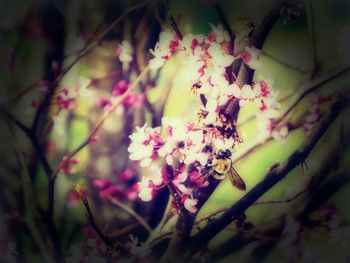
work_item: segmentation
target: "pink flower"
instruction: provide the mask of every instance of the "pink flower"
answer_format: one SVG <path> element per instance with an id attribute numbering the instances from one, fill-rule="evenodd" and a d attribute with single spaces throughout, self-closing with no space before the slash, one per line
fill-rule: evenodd
<path id="1" fill-rule="evenodd" d="M 241 57 L 244 63 L 247 64 L 249 63 L 252 58 L 252 56 L 248 51 L 244 51 L 241 55 Z"/>
<path id="2" fill-rule="evenodd" d="M 108 187 L 99 192 L 100 197 L 104 198 L 108 198 L 115 197 L 122 194 L 121 188 L 120 190 L 117 186 L 113 185 L 109 185 Z"/>
<path id="3" fill-rule="evenodd" d="M 59 166 L 59 170 L 61 173 L 72 174 L 75 170 L 70 166 L 73 165 L 77 165 L 79 162 L 79 160 L 75 159 L 69 159 L 66 157 L 64 157 L 61 162 Z"/>
<path id="4" fill-rule="evenodd" d="M 142 177 L 141 183 L 140 181 L 138 184 L 139 190 L 139 194 L 138 194 L 141 200 L 146 201 L 146 202 L 152 200 L 155 194 L 155 191 L 150 182 L 146 177 Z"/>
<path id="5" fill-rule="evenodd" d="M 104 189 L 108 187 L 110 184 L 109 180 L 105 179 L 94 179 L 92 182 L 93 185 L 100 189 Z"/>
<path id="6" fill-rule="evenodd" d="M 119 81 L 114 87 L 112 94 L 112 96 L 119 96 L 126 92 L 128 88 L 129 85 L 128 84 L 126 80 L 123 79 Z"/>
<path id="7" fill-rule="evenodd" d="M 124 194 L 127 199 L 133 201 L 131 200 L 136 200 L 138 196 L 138 188 L 139 188 L 137 183 L 135 183 L 135 184 L 131 186 L 131 187 L 126 190 Z"/>
<path id="8" fill-rule="evenodd" d="M 215 33 L 211 32 L 208 34 L 208 38 L 209 42 L 215 42 L 216 41 L 216 37 Z"/>
<path id="9" fill-rule="evenodd" d="M 111 101 L 110 100 L 103 97 L 99 97 L 96 102 L 97 106 L 103 109 L 104 110 L 108 110 L 112 105 Z"/>
<path id="10" fill-rule="evenodd" d="M 135 173 L 132 169 L 128 168 L 126 168 L 126 169 L 122 171 L 120 175 L 120 179 L 122 182 L 126 182 L 134 178 L 135 177 Z"/>
<path id="11" fill-rule="evenodd" d="M 153 69 L 157 69 L 163 66 L 164 62 L 169 59 L 171 55 L 175 53 L 178 46 L 178 40 L 176 36 L 173 31 L 167 30 L 166 30 L 160 33 L 159 42 L 157 42 L 155 48 L 149 52 L 155 57 L 149 61 L 150 67 Z"/>
<path id="12" fill-rule="evenodd" d="M 57 96 L 56 97 L 56 102 L 59 107 L 63 109 L 66 109 L 71 110 L 75 108 L 77 104 L 75 98 L 64 98 L 67 96 L 63 96 L 59 95 Z"/>
<path id="13" fill-rule="evenodd" d="M 90 143 L 94 143 L 100 141 L 100 137 L 98 135 L 94 135 L 90 137 L 89 142 Z"/>
<path id="14" fill-rule="evenodd" d="M 266 81 L 264 80 L 262 80 L 259 82 L 261 90 L 261 95 L 264 97 L 269 97 L 270 95 L 269 87 Z"/>
<path id="15" fill-rule="evenodd" d="M 253 47 L 252 48 L 248 47 L 246 47 L 244 52 L 241 55 L 241 57 L 244 63 L 248 65 L 249 67 L 253 69 L 256 69 L 261 66 L 260 65 L 259 58 L 261 51 Z"/>
<path id="16" fill-rule="evenodd" d="M 160 133 L 160 128 L 149 128 L 146 124 L 142 127 L 136 127 L 136 132 L 129 136 L 131 143 L 128 149 L 130 154 L 129 159 L 140 161 L 140 165 L 143 167 L 149 166 L 153 159 L 155 152 L 154 147 L 159 143 Z"/>
<path id="17" fill-rule="evenodd" d="M 131 108 L 139 108 L 143 105 L 144 97 L 143 95 L 135 92 L 130 92 L 124 99 L 122 103 L 124 107 Z"/>

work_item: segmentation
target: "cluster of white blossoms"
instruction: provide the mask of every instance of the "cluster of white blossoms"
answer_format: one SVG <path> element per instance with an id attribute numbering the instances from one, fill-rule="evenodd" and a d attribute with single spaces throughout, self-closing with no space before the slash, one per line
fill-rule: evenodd
<path id="1" fill-rule="evenodd" d="M 128 149 L 131 160 L 138 161 L 142 167 L 151 167 L 150 176 L 144 176 L 139 184 L 139 197 L 145 201 L 151 200 L 158 189 L 167 186 L 175 196 L 175 205 L 183 207 L 191 212 L 196 212 L 197 201 L 193 195 L 193 189 L 199 187 L 206 187 L 208 183 L 204 176 L 204 172 L 208 170 L 217 151 L 221 149 L 233 149 L 241 140 L 236 130 L 236 121 L 226 109 L 234 100 L 239 102 L 239 107 L 243 107 L 248 103 L 255 103 L 259 117 L 265 121 L 264 130 L 270 134 L 274 132 L 269 124 L 271 120 L 277 116 L 279 105 L 275 100 L 276 94 L 271 90 L 272 82 L 262 79 L 256 83 L 240 86 L 236 83 L 234 74 L 229 69 L 235 60 L 241 60 L 246 66 L 254 69 L 259 66 L 259 59 L 260 51 L 254 48 L 247 47 L 236 56 L 232 55 L 230 37 L 220 24 L 217 28 L 211 24 L 212 30 L 207 36 L 187 34 L 180 40 L 174 32 L 167 30 L 161 33 L 159 41 L 151 52 L 155 58 L 150 60 L 150 68 L 159 69 L 176 53 L 181 52 L 184 56 L 184 65 L 189 73 L 193 93 L 203 102 L 196 115 L 197 121 L 191 122 L 183 118 L 162 118 L 162 127 L 136 127 L 136 131 L 130 136 L 131 143 Z"/>

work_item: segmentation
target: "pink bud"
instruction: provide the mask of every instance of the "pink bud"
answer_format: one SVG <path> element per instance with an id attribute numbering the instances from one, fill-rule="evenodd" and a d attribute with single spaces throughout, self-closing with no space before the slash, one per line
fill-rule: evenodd
<path id="1" fill-rule="evenodd" d="M 90 137 L 89 141 L 90 143 L 94 143 L 100 141 L 100 137 L 98 135 L 94 135 Z"/>
<path id="2" fill-rule="evenodd" d="M 106 179 L 94 179 L 92 182 L 93 185 L 100 189 L 104 189 L 110 185 L 110 182 Z"/>
<path id="3" fill-rule="evenodd" d="M 216 42 L 216 34 L 214 32 L 210 32 L 208 35 L 208 40 L 211 42 Z"/>
<path id="4" fill-rule="evenodd" d="M 242 59 L 245 64 L 249 63 L 252 58 L 252 55 L 247 51 L 246 51 L 242 53 L 241 56 Z"/>

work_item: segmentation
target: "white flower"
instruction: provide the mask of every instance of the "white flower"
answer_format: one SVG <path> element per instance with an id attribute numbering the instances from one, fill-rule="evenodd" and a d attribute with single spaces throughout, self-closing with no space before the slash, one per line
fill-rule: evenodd
<path id="1" fill-rule="evenodd" d="M 270 119 L 265 117 L 260 113 L 258 113 L 256 118 L 257 120 L 257 126 L 259 134 L 258 135 L 258 139 L 264 140 L 266 138 L 270 136 L 270 127 L 271 123 Z"/>
<path id="2" fill-rule="evenodd" d="M 234 61 L 234 57 L 231 55 L 227 54 L 218 43 L 212 43 L 210 47 L 208 49 L 208 53 L 210 54 L 211 58 L 210 60 L 213 65 L 217 66 L 226 67 L 230 66 L 233 62 Z"/>
<path id="3" fill-rule="evenodd" d="M 241 57 L 242 57 L 243 62 L 247 64 L 250 68 L 255 69 L 259 68 L 261 65 L 260 60 L 259 62 L 259 57 L 261 53 L 261 51 L 260 50 L 255 48 L 256 47 L 249 48 L 251 47 L 246 47 L 245 49 L 246 51 L 242 53 Z"/>
<path id="4" fill-rule="evenodd" d="M 121 44 L 119 46 L 120 51 L 119 56 L 119 60 L 124 63 L 130 63 L 132 61 L 133 49 L 131 45 L 128 40 L 123 40 Z"/>
<path id="5" fill-rule="evenodd" d="M 152 69 L 157 69 L 163 66 L 164 62 L 170 58 L 171 54 L 170 43 L 174 38 L 174 34 L 173 32 L 169 30 L 164 30 L 166 31 L 161 32 L 159 38 L 159 42 L 157 42 L 155 47 L 154 50 L 150 49 L 151 54 L 155 57 L 149 61 L 151 70 Z"/>
<path id="6" fill-rule="evenodd" d="M 189 212 L 193 213 L 197 212 L 196 204 L 197 205 L 198 201 L 197 199 L 193 199 L 189 197 L 185 199 L 184 204 L 185 210 L 186 208 Z"/>
<path id="7" fill-rule="evenodd" d="M 129 153 L 130 151 L 130 156 L 128 157 L 132 160 L 139 161 L 141 161 L 141 164 L 139 164 L 143 167 L 147 166 L 151 161 L 152 160 L 151 157 L 153 153 L 154 148 L 152 144 L 145 146 L 147 145 L 139 144 L 140 145 L 131 144 L 128 149 Z"/>
<path id="8" fill-rule="evenodd" d="M 138 183 L 139 189 L 139 194 L 138 194 L 141 200 L 146 201 L 146 202 L 152 200 L 153 196 L 153 188 L 150 187 L 150 184 L 149 179 L 143 176 L 141 182 Z"/>
<path id="9" fill-rule="evenodd" d="M 183 193 L 188 193 L 188 188 L 183 184 L 186 180 L 188 176 L 187 172 L 185 171 L 181 172 L 183 173 L 178 174 L 176 178 L 173 180 L 173 184 Z"/>
<path id="10" fill-rule="evenodd" d="M 244 100 L 253 100 L 255 97 L 255 93 L 251 86 L 247 84 L 243 85 L 241 88 L 235 83 L 234 83 L 229 86 L 229 87 L 232 91 L 233 96 L 239 99 Z"/>
<path id="11" fill-rule="evenodd" d="M 202 52 L 201 46 L 200 46 L 204 40 L 204 36 L 203 35 L 199 35 L 195 36 L 191 34 L 185 34 L 183 38 L 180 43 L 181 47 L 185 50 L 187 56 L 190 57 L 198 59 L 200 55 Z"/>
<path id="12" fill-rule="evenodd" d="M 286 139 L 287 139 L 288 133 L 289 131 L 287 126 L 283 126 L 281 129 L 277 130 L 273 130 L 272 135 L 272 136 L 275 140 L 279 140 L 281 143 L 285 143 Z"/>
<path id="13" fill-rule="evenodd" d="M 227 31 L 226 32 L 221 24 L 220 24 L 216 27 L 212 24 L 210 24 L 211 28 L 212 28 L 212 32 L 215 34 L 216 38 L 216 42 L 221 43 L 225 41 L 229 41 L 230 39 L 228 34 Z"/>
<path id="14" fill-rule="evenodd" d="M 219 137 L 217 138 L 212 138 L 212 142 L 216 150 L 217 149 L 231 149 L 234 145 L 234 139 L 232 138 L 224 139 L 226 138 Z"/>
<path id="15" fill-rule="evenodd" d="M 184 118 L 174 117 L 166 117 L 162 118 L 162 124 L 165 129 L 166 129 L 167 134 L 167 140 L 173 141 L 174 142 L 178 142 L 184 140 L 188 131 L 187 124 L 188 126 L 188 120 L 187 122 Z"/>
<path id="16" fill-rule="evenodd" d="M 157 167 L 156 165 L 152 165 L 150 168 L 151 172 L 149 176 L 148 175 L 149 180 L 151 180 L 154 185 L 157 186 L 161 185 L 163 182 L 162 174 L 161 172 L 161 168 Z"/>
<path id="17" fill-rule="evenodd" d="M 134 160 L 141 161 L 140 164 L 142 167 L 146 167 L 151 163 L 154 152 L 154 147 L 157 142 L 152 138 L 159 136 L 159 128 L 149 128 L 146 124 L 142 127 L 136 126 L 136 132 L 129 136 L 131 140 L 131 144 L 128 148 L 128 152 L 130 153 L 129 159 Z"/>

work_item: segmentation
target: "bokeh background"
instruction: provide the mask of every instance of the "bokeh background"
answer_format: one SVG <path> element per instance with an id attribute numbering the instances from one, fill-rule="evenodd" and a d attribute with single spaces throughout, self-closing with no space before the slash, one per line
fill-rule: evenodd
<path id="1" fill-rule="evenodd" d="M 211 30 L 210 23 L 217 25 L 221 22 L 214 9 L 205 1 L 135 1 L 75 1 L 0 0 L 0 56 L 2 63 L 0 74 L 1 107 L 9 111 L 27 126 L 32 124 L 46 81 L 56 80 L 56 93 L 80 87 L 80 94 L 76 97 L 74 109 L 59 110 L 53 99 L 39 123 L 37 133 L 51 166 L 59 167 L 63 157 L 80 145 L 94 128 L 106 109 L 114 87 L 121 79 L 131 83 L 146 66 L 151 56 L 149 49 L 153 48 L 162 29 L 169 28 L 168 14 L 174 17 L 182 33 L 205 34 Z M 181 67 L 181 54 L 169 60 L 159 72 L 153 71 L 147 77 L 149 81 L 140 84 L 134 91 L 135 104 L 126 102 L 108 117 L 99 131 L 94 141 L 74 156 L 73 172 L 59 172 L 56 182 L 54 214 L 64 252 L 68 255 L 72 246 L 85 241 L 84 230 L 88 225 L 83 205 L 72 193 L 72 186 L 78 184 L 85 188 L 98 223 L 104 231 L 113 235 L 136 221 L 119 205 L 107 198 L 112 197 L 137 211 L 153 226 L 158 223 L 166 203 L 167 193 L 161 190 L 153 203 L 144 203 L 136 197 L 135 184 L 140 176 L 149 172 L 128 159 L 129 136 L 137 125 L 160 126 L 162 116 L 182 116 L 191 119 L 199 103 L 191 93 L 190 85 L 186 81 L 186 68 Z M 350 56 L 348 45 L 350 38 L 350 1 L 307 0 L 295 3 L 300 7 L 296 16 L 282 15 L 270 33 L 263 47 L 260 59 L 262 66 L 256 70 L 255 80 L 262 76 L 272 78 L 283 112 L 303 88 L 321 78 L 329 76 L 349 66 Z M 28 226 L 28 222 L 33 222 L 45 241 L 47 236 L 40 220 L 40 208 L 45 208 L 47 201 L 47 179 L 38 155 L 25 134 L 4 118 L 1 122 L 0 173 L 1 237 L 4 244 L 11 240 L 16 246 L 16 258 L 21 262 L 42 261 L 38 246 Z M 335 170 L 348 168 L 349 148 L 349 132 L 348 109 L 335 122 L 306 160 L 307 168 L 297 167 L 282 181 L 262 197 L 260 201 L 287 200 L 307 188 L 311 178 L 324 174 L 321 186 L 332 180 Z M 282 162 L 309 137 L 301 128 L 292 131 L 285 142 L 269 141 L 235 164 L 237 170 L 246 183 L 248 190 L 261 180 L 275 162 Z M 332 239 L 327 229 L 311 227 L 305 230 L 300 242 L 302 252 L 288 251 L 304 261 L 315 260 L 319 262 L 345 262 L 349 252 L 342 245 L 350 241 L 347 234 Z M 239 31 L 242 23 L 258 24 L 277 1 L 218 1 L 234 31 Z M 299 209 L 314 195 L 311 190 L 290 202 L 252 206 L 245 215 L 254 226 L 261 226 Z M 283 246 L 276 245 L 258 250 L 259 246 L 252 242 L 242 248 L 228 248 L 224 260 L 263 260 L 277 262 L 288 257 Z M 232 187 L 229 181 L 224 180 L 198 214 L 201 217 L 232 204 L 245 194 Z M 233 161 L 257 143 L 257 128 L 253 108 L 247 107 L 240 112 L 238 123 L 244 142 L 233 154 Z M 336 192 L 324 203 L 335 208 L 342 222 L 348 222 L 350 215 L 348 201 L 350 188 L 346 180 L 338 180 Z M 346 71 L 320 87 L 315 93 L 325 96 L 348 87 L 349 79 Z M 116 55 L 119 43 L 126 38 L 134 47 L 134 59 L 126 69 Z M 292 114 L 293 123 L 300 123 L 307 115 L 312 99 L 312 93 L 303 99 Z M 219 248 L 236 233 L 231 225 L 213 240 L 208 247 Z M 127 240 L 129 232 L 145 239 L 147 234 L 143 228 L 135 226 L 119 238 Z M 108 179 L 109 188 L 105 188 L 98 184 L 98 179 Z M 339 232 L 350 234 L 348 226 Z"/>

